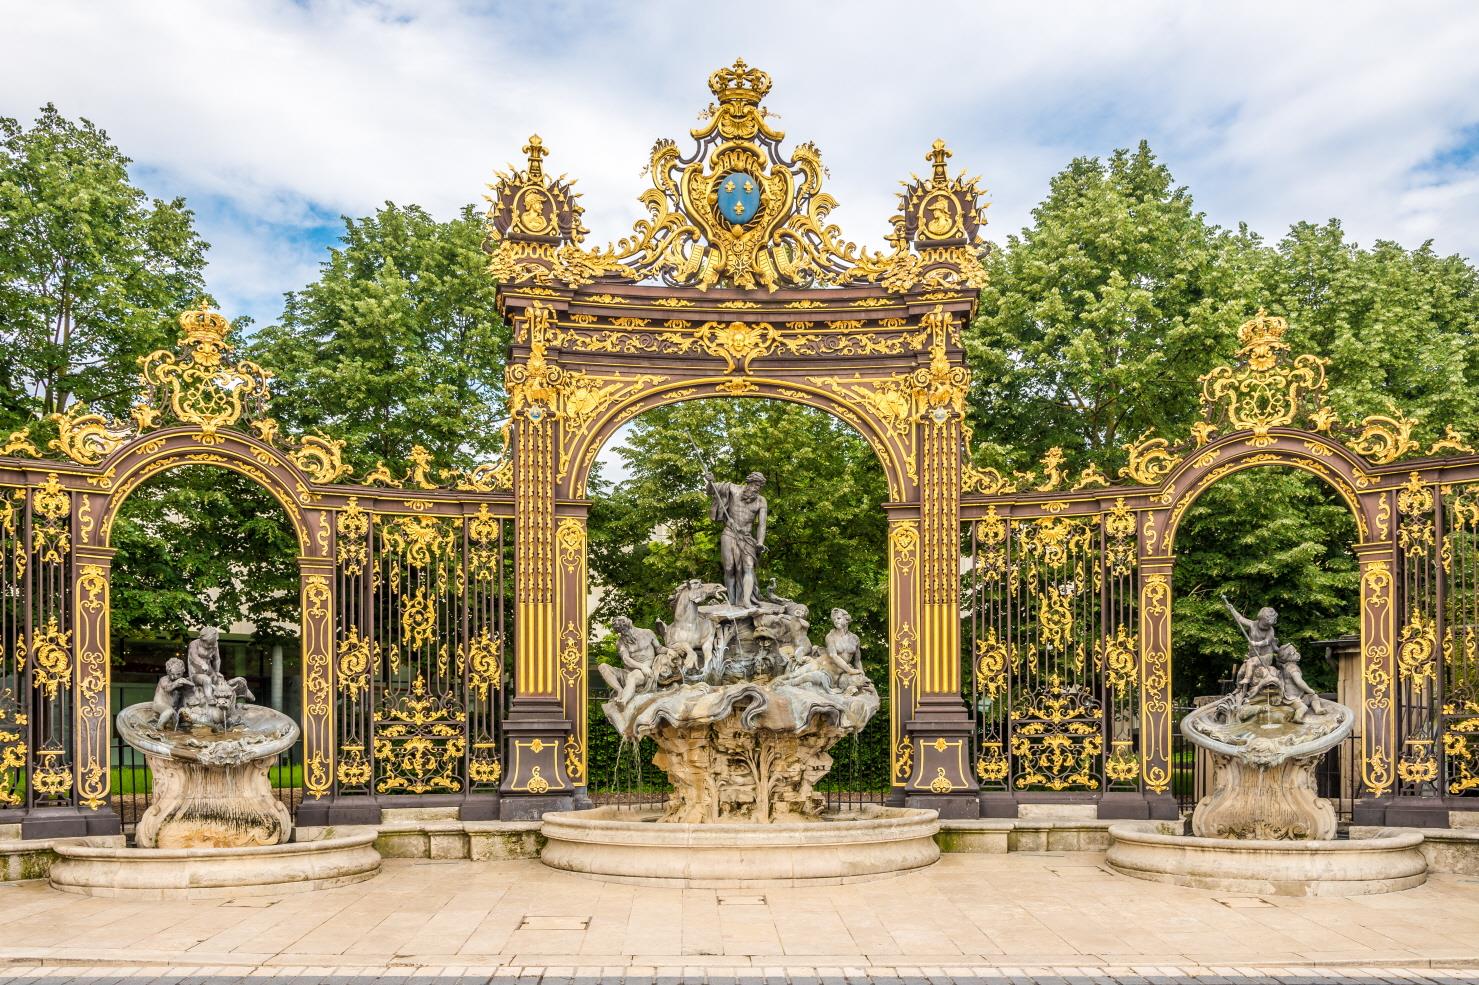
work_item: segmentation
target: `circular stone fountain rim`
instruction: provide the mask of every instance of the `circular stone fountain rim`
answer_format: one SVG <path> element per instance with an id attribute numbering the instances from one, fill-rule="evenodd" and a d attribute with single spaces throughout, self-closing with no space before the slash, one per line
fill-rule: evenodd
<path id="1" fill-rule="evenodd" d="M 275 718 L 287 724 L 287 730 L 275 738 L 270 738 L 251 748 L 250 762 L 277 756 L 289 749 L 299 740 L 301 730 L 291 717 L 274 709 L 258 705 L 243 705 L 240 710 L 244 721 L 241 725 L 218 734 L 221 742 L 262 734 L 264 730 L 251 728 L 253 718 L 265 724 Z M 166 743 L 140 733 L 134 722 L 128 720 L 128 716 L 137 709 L 143 709 L 152 719 L 154 715 L 152 702 L 141 702 L 128 706 L 118 713 L 116 722 L 120 736 L 132 746 L 150 755 L 162 756 L 184 762 L 200 762 L 200 752 L 184 742 Z M 178 735 L 183 739 L 193 734 L 190 729 L 180 729 Z"/>
<path id="2" fill-rule="evenodd" d="M 1205 849 L 1210 851 L 1241 852 L 1265 851 L 1287 853 L 1334 852 L 1368 853 L 1378 850 L 1402 851 L 1420 846 L 1425 840 L 1421 831 L 1386 832 L 1371 838 L 1349 839 L 1241 839 L 1206 837 L 1187 834 L 1164 834 L 1144 830 L 1131 825 L 1117 824 L 1109 827 L 1108 832 L 1111 838 L 1134 844 L 1156 844 L 1185 849 Z"/>
<path id="3" fill-rule="evenodd" d="M 564 840 L 600 842 L 600 835 L 620 834 L 643 836 L 631 840 L 666 847 L 753 842 L 766 844 L 789 840 L 815 845 L 865 842 L 870 833 L 893 835 L 879 840 L 895 840 L 899 827 L 924 827 L 932 837 L 939 826 L 938 811 L 931 809 L 872 805 L 871 816 L 760 823 L 743 821 L 691 822 L 664 822 L 657 820 L 661 812 L 655 809 L 644 819 L 626 819 L 610 816 L 621 809 L 609 806 L 573 811 L 547 812 L 542 819 L 543 825 Z"/>
<path id="4" fill-rule="evenodd" d="M 1280 761 L 1305 757 L 1321 753 L 1336 745 L 1352 733 L 1356 716 L 1354 710 L 1345 705 L 1326 700 L 1326 707 L 1334 709 L 1341 719 L 1335 728 L 1308 741 L 1292 745 L 1281 751 Z M 1179 726 L 1183 735 L 1194 744 L 1214 752 L 1236 757 L 1246 752 L 1246 747 L 1223 742 L 1206 735 L 1191 727 L 1216 712 L 1219 702 L 1211 702 L 1194 710 L 1182 718 Z"/>
<path id="5" fill-rule="evenodd" d="M 67 843 L 57 842 L 52 848 L 58 855 L 70 858 L 100 860 L 122 860 L 132 862 L 164 861 L 177 859 L 192 860 L 263 856 L 283 854 L 312 854 L 373 844 L 378 837 L 378 830 L 372 829 L 312 840 L 287 842 L 275 845 L 259 845 L 236 847 L 145 848 L 92 845 L 82 842 Z"/>

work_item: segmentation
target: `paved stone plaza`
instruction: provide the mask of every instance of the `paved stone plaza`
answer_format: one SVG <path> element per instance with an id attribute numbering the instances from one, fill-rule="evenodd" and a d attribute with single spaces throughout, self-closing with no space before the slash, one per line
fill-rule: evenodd
<path id="1" fill-rule="evenodd" d="M 118 901 L 66 895 L 37 881 L 0 886 L 7 926 L 0 958 L 13 966 L 64 962 L 154 968 L 151 976 L 238 977 L 257 969 L 295 969 L 311 978 L 358 976 L 391 980 L 419 973 L 476 978 L 521 974 L 554 978 L 699 980 L 697 975 L 757 979 L 995 977 L 1032 980 L 1175 980 L 1198 968 L 1218 977 L 1372 969 L 1379 975 L 1471 966 L 1479 977 L 1479 878 L 1439 874 L 1421 888 L 1394 894 L 1342 899 L 1234 896 L 1131 880 L 1106 871 L 1100 853 L 949 855 L 927 870 L 893 879 L 844 886 L 742 891 L 650 888 L 595 882 L 529 861 L 489 863 L 388 860 L 380 877 L 366 884 L 294 896 L 187 902 Z M 120 970 L 44 968 L 32 974 L 117 977 Z"/>

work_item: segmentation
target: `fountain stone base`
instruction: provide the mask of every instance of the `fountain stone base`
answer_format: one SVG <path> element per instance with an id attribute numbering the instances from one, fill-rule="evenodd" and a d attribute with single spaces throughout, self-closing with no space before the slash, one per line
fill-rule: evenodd
<path id="1" fill-rule="evenodd" d="M 236 764 L 213 766 L 156 755 L 145 755 L 154 779 L 154 799 L 137 824 L 136 843 L 141 848 L 235 848 L 286 843 L 292 831 L 292 817 L 286 805 L 274 795 L 267 773 L 279 757 L 275 755 Z"/>
<path id="2" fill-rule="evenodd" d="M 934 838 L 939 829 L 938 814 L 931 810 L 868 805 L 855 811 L 809 819 L 769 823 L 663 823 L 658 811 L 638 812 L 610 807 L 544 814 L 541 834 L 547 839 L 540 858 L 545 865 L 609 882 L 688 888 L 760 888 L 837 884 L 886 878 L 933 864 L 941 856 Z"/>

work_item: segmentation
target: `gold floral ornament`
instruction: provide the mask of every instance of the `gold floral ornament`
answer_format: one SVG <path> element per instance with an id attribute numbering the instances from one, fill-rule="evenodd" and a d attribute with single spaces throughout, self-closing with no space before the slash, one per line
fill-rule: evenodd
<path id="1" fill-rule="evenodd" d="M 979 231 L 986 224 L 984 194 L 976 178 L 967 179 L 964 173 L 951 180 L 946 164 L 952 153 L 942 140 L 936 139 L 925 159 L 933 166 L 930 179 L 922 179 L 916 174 L 900 195 L 900 212 L 892 217 L 893 231 L 888 238 L 894 252 L 863 258 L 852 273 L 896 293 L 919 289 L 958 289 L 977 290 L 987 284 Z"/>
<path id="2" fill-rule="evenodd" d="M 69 687 L 72 679 L 71 630 L 64 631 L 59 628 L 56 616 L 51 616 L 46 623 L 32 633 L 29 643 L 23 639 L 17 641 L 16 650 L 17 670 L 24 670 L 29 659 L 31 663 L 32 683 L 35 689 L 44 691 L 48 699 L 55 699 Z"/>
<path id="3" fill-rule="evenodd" d="M 522 150 L 527 156 L 526 169 L 499 173 L 487 199 L 490 203 L 487 218 L 490 275 L 502 283 L 578 287 L 608 276 L 631 281 L 631 274 L 613 261 L 580 247 L 588 230 L 582 224 L 583 209 L 578 203 L 578 196 L 565 176 L 546 178 L 542 162 L 548 152 L 538 135 L 532 135 Z"/>
<path id="4" fill-rule="evenodd" d="M 269 395 L 268 374 L 253 361 L 228 359 L 234 349 L 227 341 L 231 323 L 203 303 L 197 308 L 186 312 L 178 318 L 182 333 L 178 354 L 161 349 L 139 359 L 145 389 L 133 415 L 140 431 L 154 428 L 165 411 L 181 422 L 199 427 L 204 434 L 213 435 L 220 429 L 234 425 L 245 416 L 253 418 L 264 416 Z"/>

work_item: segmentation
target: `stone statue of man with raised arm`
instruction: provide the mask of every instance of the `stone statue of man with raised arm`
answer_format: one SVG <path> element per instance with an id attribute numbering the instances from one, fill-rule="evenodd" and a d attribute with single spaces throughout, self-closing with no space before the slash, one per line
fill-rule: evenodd
<path id="1" fill-rule="evenodd" d="M 765 482 L 765 476 L 757 471 L 750 474 L 743 483 L 716 482 L 711 477 L 706 480 L 707 490 L 711 498 L 711 519 L 724 525 L 721 540 L 721 561 L 726 591 L 731 604 L 747 608 L 755 607 L 760 603 L 756 575 L 758 556 L 764 551 L 767 517 L 767 500 L 759 493 Z"/>

